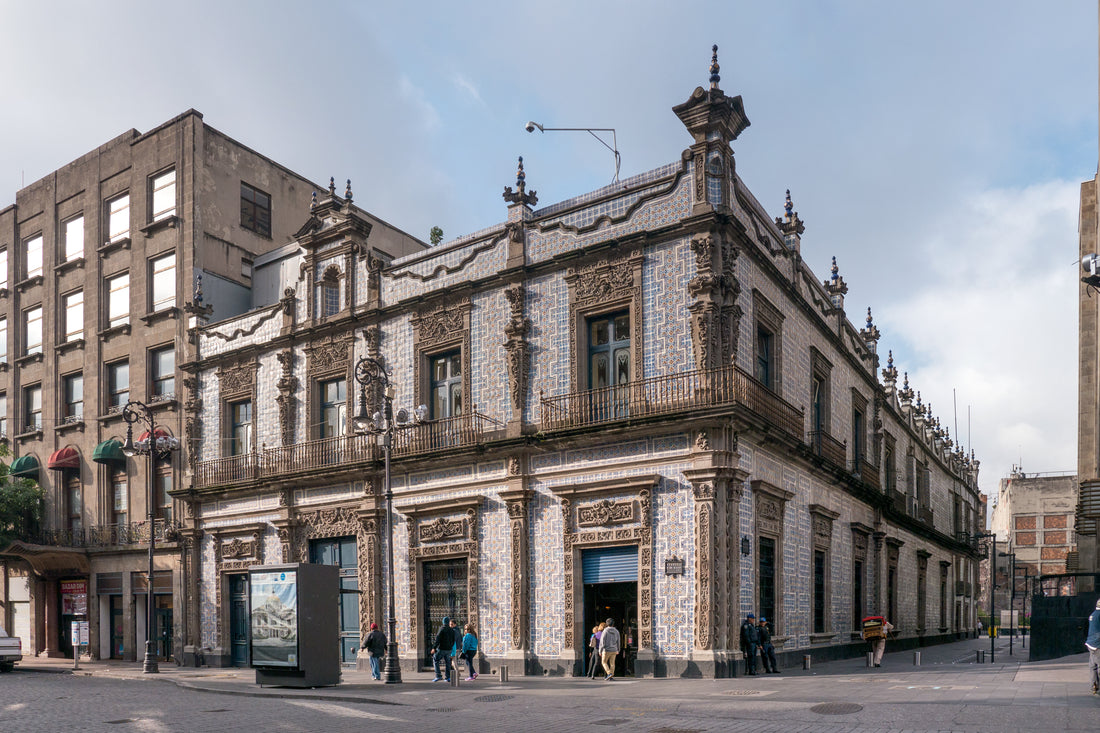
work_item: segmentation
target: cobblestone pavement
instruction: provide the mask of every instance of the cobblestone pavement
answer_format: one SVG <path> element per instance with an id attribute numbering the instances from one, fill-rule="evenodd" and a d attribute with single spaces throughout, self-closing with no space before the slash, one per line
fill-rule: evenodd
<path id="1" fill-rule="evenodd" d="M 27 659 L 13 673 L 0 676 L 0 731 L 219 732 L 237 729 L 267 731 L 386 731 L 469 730 L 477 733 L 563 731 L 678 733 L 710 731 L 820 731 L 824 733 L 885 733 L 889 731 L 951 731 L 1013 733 L 1024 731 L 1100 731 L 1100 698 L 1089 693 L 1086 654 L 1029 664 L 1018 646 L 1013 657 L 999 640 L 995 664 L 975 664 L 975 649 L 989 650 L 988 639 L 924 648 L 917 667 L 912 652 L 888 653 L 881 668 L 867 668 L 863 659 L 816 664 L 809 670 L 783 670 L 783 674 L 721 680 L 623 679 L 608 682 L 569 678 L 514 678 L 504 685 L 486 675 L 456 688 L 430 681 L 431 675 L 408 675 L 400 686 L 372 682 L 366 674 L 347 670 L 340 685 L 315 690 L 257 687 L 251 670 L 183 669 L 164 664 L 160 675 L 142 675 L 140 664 L 84 663 L 75 674 L 70 661 Z"/>

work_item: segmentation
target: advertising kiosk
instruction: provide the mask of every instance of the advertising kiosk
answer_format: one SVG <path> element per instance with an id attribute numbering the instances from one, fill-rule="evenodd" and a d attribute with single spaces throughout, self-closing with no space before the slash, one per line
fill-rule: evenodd
<path id="1" fill-rule="evenodd" d="M 339 615 L 338 570 L 335 566 L 298 563 L 292 564 L 254 566 L 249 569 L 250 666 L 256 669 L 256 684 L 292 687 L 313 687 L 339 684 L 340 678 Z"/>

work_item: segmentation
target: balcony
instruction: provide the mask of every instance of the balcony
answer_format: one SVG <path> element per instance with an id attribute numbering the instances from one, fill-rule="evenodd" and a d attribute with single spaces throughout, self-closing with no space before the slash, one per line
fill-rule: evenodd
<path id="1" fill-rule="evenodd" d="M 72 547 L 94 549 L 128 547 L 149 544 L 149 524 L 147 520 L 137 522 L 96 525 L 78 529 L 45 530 L 24 538 L 28 543 L 58 547 Z M 171 542 L 176 540 L 180 524 L 169 520 L 158 519 L 153 523 L 156 543 Z"/>
<path id="2" fill-rule="evenodd" d="M 850 465 L 850 473 L 869 487 L 877 491 L 880 490 L 881 486 L 878 467 L 872 463 L 864 456 L 853 459 Z"/>
<path id="3" fill-rule="evenodd" d="M 823 430 L 807 432 L 807 442 L 814 454 L 827 460 L 838 466 L 844 467 L 846 463 L 846 445 L 834 438 Z"/>
<path id="4" fill-rule="evenodd" d="M 702 409 L 737 405 L 752 412 L 795 437 L 801 437 L 804 423 L 803 412 L 785 401 L 745 372 L 735 367 L 729 366 L 711 370 L 700 370 L 641 380 L 626 384 L 552 397 L 540 396 L 543 431 L 549 431 L 592 427 L 693 411 Z"/>
<path id="5" fill-rule="evenodd" d="M 236 484 L 276 478 L 281 479 L 320 471 L 364 467 L 382 458 L 382 449 L 375 435 L 343 435 L 272 448 L 263 448 L 244 454 L 199 462 L 195 470 L 193 484 L 195 488 Z M 393 457 L 400 458 L 477 445 L 496 422 L 487 416 L 475 412 L 398 428 L 394 432 Z"/>

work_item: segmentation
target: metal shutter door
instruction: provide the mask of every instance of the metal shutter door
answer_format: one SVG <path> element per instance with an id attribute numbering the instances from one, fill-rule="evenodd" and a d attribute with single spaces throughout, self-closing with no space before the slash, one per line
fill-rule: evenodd
<path id="1" fill-rule="evenodd" d="M 582 571 L 584 584 L 620 582 L 633 582 L 638 580 L 638 549 L 636 545 L 593 549 L 582 551 Z"/>

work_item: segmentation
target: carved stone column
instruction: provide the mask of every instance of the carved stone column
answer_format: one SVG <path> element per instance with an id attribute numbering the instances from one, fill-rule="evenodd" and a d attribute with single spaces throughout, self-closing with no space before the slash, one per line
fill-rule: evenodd
<path id="1" fill-rule="evenodd" d="M 505 655 L 509 670 L 525 675 L 530 643 L 529 626 L 530 613 L 529 596 L 529 550 L 528 543 L 529 521 L 529 504 L 533 491 L 523 486 L 524 480 L 514 481 L 517 487 L 501 492 L 500 497 L 506 504 L 509 520 L 511 585 L 510 590 L 511 614 L 509 648 Z"/>
<path id="2" fill-rule="evenodd" d="M 694 355 L 697 369 L 713 369 L 730 363 L 736 352 L 738 327 L 741 311 L 736 302 L 740 289 L 735 273 L 735 266 L 738 249 L 731 243 L 721 240 L 717 234 L 709 232 L 695 237 L 691 240 L 691 248 L 696 258 L 696 274 L 688 284 L 689 293 L 697 300 L 690 306 Z"/>
<path id="3" fill-rule="evenodd" d="M 198 666 L 197 656 L 201 649 L 201 598 L 199 589 L 202 575 L 201 542 L 204 532 L 199 529 L 184 528 L 180 530 L 179 548 L 181 553 L 180 570 L 184 586 L 184 607 L 181 614 L 183 649 L 182 665 L 186 667 Z"/>
<path id="4" fill-rule="evenodd" d="M 512 411 L 512 416 L 507 425 L 508 435 L 513 438 L 522 434 L 522 423 L 527 400 L 528 375 L 530 370 L 530 348 L 526 338 L 531 325 L 530 321 L 525 315 L 525 286 L 520 283 L 507 287 L 504 291 L 510 306 L 510 318 L 504 328 L 506 338 L 505 345 L 510 391 L 510 404 Z"/>

